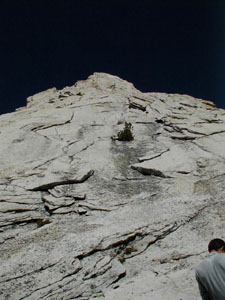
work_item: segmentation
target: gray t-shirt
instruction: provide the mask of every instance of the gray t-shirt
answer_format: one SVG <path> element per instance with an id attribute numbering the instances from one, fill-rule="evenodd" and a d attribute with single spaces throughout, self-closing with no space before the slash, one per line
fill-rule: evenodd
<path id="1" fill-rule="evenodd" d="M 225 253 L 216 253 L 214 252 L 209 254 L 209 256 L 199 264 L 195 271 L 196 279 L 198 283 L 201 296 L 203 300 L 225 300 Z"/>

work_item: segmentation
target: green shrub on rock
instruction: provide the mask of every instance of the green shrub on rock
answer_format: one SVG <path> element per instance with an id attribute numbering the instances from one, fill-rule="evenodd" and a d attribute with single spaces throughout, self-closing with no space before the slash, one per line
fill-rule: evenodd
<path id="1" fill-rule="evenodd" d="M 123 130 L 119 131 L 117 135 L 117 137 L 112 137 L 113 140 L 126 141 L 132 141 L 134 138 L 134 134 L 133 136 L 132 130 L 133 128 L 131 123 L 127 122 L 125 122 L 125 126 L 124 126 Z"/>

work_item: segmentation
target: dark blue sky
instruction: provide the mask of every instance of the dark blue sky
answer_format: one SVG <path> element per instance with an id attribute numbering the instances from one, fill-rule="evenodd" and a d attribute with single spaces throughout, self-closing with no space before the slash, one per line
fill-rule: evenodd
<path id="1" fill-rule="evenodd" d="M 131 82 L 142 91 L 151 92 L 184 93 L 215 102 L 217 106 L 225 108 L 225 1 L 219 0 L 74 0 L 0 0 L 0 68 L 1 72 L 0 89 L 0 113 L 10 112 L 26 103 L 26 97 L 43 90 L 53 87 L 60 89 L 67 85 L 71 85 L 81 79 L 85 79 L 94 72 L 105 72 L 119 76 Z"/>

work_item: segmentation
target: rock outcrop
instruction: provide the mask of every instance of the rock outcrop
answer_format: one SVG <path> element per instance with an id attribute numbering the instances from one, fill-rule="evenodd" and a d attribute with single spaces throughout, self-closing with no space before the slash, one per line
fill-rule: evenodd
<path id="1" fill-rule="evenodd" d="M 66 300 L 71 299 L 94 300 L 200 300 L 193 269 L 207 254 L 207 242 L 214 237 L 225 238 L 225 196 L 224 182 L 225 178 L 225 111 L 217 108 L 213 103 L 185 95 L 157 93 L 141 93 L 131 84 L 117 77 L 101 73 L 95 73 L 88 78 L 62 90 L 50 89 L 28 98 L 27 105 L 14 112 L 0 116 L 0 266 L 0 298 L 14 300 Z M 125 122 L 132 123 L 134 141 L 120 141 L 114 138 L 124 127 Z"/>

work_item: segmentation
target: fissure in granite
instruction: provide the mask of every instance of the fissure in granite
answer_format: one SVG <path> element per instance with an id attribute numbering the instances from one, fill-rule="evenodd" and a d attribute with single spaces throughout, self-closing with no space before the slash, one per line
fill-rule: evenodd
<path id="1" fill-rule="evenodd" d="M 27 98 L 27 106 L 13 113 L 0 116 L 0 163 L 1 167 L 0 182 L 0 294 L 3 299 L 56 300 L 62 299 L 135 300 L 139 299 L 168 300 L 200 300 L 193 269 L 207 253 L 207 242 L 214 237 L 224 238 L 224 191 L 223 182 L 225 155 L 222 150 L 225 146 L 225 113 L 211 102 L 184 95 L 160 93 L 141 93 L 130 83 L 115 76 L 102 73 L 95 73 L 86 79 L 60 91 L 54 88 Z M 120 141 L 110 139 L 124 128 L 125 122 L 132 123 L 134 141 Z"/>

